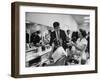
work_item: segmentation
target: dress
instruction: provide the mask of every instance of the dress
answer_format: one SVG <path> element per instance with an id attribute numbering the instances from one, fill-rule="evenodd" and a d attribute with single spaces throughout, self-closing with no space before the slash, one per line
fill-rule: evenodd
<path id="1" fill-rule="evenodd" d="M 79 38 L 76 43 L 77 45 L 81 47 L 82 46 L 86 45 L 86 46 L 83 51 L 80 51 L 76 49 L 76 52 L 80 54 L 81 58 L 82 59 L 86 60 L 87 58 L 87 53 L 85 52 L 87 47 L 87 43 L 88 43 L 86 39 L 84 37 L 81 41 L 80 39 L 81 38 Z"/>

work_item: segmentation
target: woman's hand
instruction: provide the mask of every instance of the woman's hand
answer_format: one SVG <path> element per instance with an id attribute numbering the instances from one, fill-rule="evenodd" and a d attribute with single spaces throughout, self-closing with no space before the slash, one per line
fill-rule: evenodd
<path id="1" fill-rule="evenodd" d="M 75 43 L 72 41 L 70 42 L 72 46 L 75 46 Z"/>
<path id="2" fill-rule="evenodd" d="M 71 43 L 67 43 L 68 46 L 72 46 Z"/>
<path id="3" fill-rule="evenodd" d="M 74 46 L 72 45 L 76 44 L 71 41 L 68 41 L 70 42 L 66 44 L 69 46 Z"/>

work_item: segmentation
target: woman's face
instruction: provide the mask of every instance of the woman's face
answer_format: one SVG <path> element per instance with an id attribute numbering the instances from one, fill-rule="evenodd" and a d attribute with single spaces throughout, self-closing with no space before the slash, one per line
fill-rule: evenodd
<path id="1" fill-rule="evenodd" d="M 82 38 L 82 35 L 80 31 L 78 33 L 79 38 Z"/>

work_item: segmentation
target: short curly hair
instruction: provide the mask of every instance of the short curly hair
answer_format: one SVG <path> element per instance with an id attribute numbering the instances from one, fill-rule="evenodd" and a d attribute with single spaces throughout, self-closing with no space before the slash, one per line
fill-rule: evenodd
<path id="1" fill-rule="evenodd" d="M 85 36 L 87 35 L 85 30 L 81 29 L 79 29 L 79 30 L 83 37 L 87 37 Z"/>
<path id="2" fill-rule="evenodd" d="M 60 23 L 58 22 L 54 22 L 53 25 L 54 29 L 56 27 L 59 27 Z"/>

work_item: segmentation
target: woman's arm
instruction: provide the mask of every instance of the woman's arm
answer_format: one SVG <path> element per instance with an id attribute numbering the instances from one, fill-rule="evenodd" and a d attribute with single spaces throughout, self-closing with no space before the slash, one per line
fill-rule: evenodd
<path id="1" fill-rule="evenodd" d="M 50 52 L 49 58 L 51 58 L 53 53 L 54 48 L 54 44 L 52 42 L 52 47 L 51 45 L 52 48 Z"/>
<path id="2" fill-rule="evenodd" d="M 75 47 L 77 50 L 82 51 L 86 48 L 86 44 L 84 44 L 80 46 L 78 44 L 71 42 L 72 46 L 76 46 Z"/>

